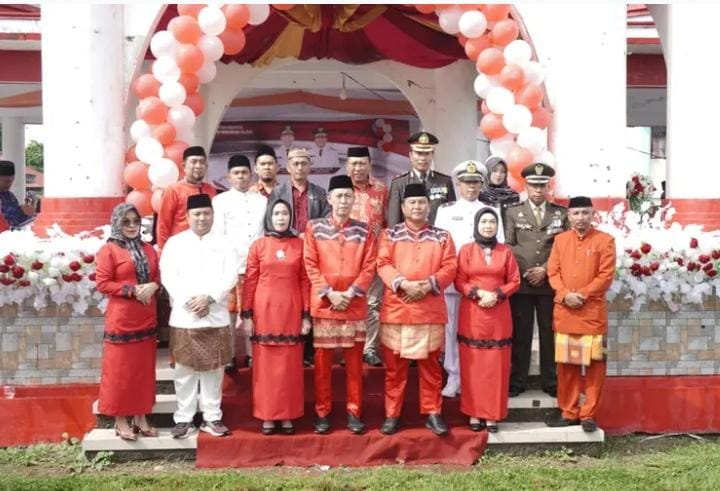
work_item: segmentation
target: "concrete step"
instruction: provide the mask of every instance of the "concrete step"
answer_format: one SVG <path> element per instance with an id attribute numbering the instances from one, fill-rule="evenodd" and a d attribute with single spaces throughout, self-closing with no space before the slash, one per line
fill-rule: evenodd
<path id="1" fill-rule="evenodd" d="M 137 441 L 133 442 L 123 440 L 117 436 L 112 428 L 95 428 L 85 435 L 82 442 L 83 450 L 87 456 L 91 457 L 101 451 L 111 451 L 122 460 L 155 459 L 171 459 L 194 460 L 197 446 L 197 433 L 185 439 L 173 439 L 168 428 L 158 428 L 159 436 L 155 438 L 138 437 Z"/>

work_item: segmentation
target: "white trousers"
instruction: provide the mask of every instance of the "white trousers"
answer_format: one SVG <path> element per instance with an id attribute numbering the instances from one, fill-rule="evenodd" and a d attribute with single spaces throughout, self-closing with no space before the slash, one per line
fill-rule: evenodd
<path id="1" fill-rule="evenodd" d="M 221 402 L 222 394 L 222 382 L 224 374 L 224 368 L 207 371 L 197 371 L 192 368 L 176 363 L 174 371 L 174 385 L 179 409 L 174 414 L 174 423 L 188 423 L 192 421 L 197 409 L 199 401 L 200 410 L 203 414 L 203 420 L 209 422 L 222 420 Z M 199 385 L 199 396 L 198 393 L 198 383 Z"/>
<path id="2" fill-rule="evenodd" d="M 445 292 L 445 298 L 448 315 L 448 320 L 445 331 L 445 353 L 443 366 L 448 375 L 448 381 L 453 380 L 459 384 L 460 371 L 457 335 L 458 328 L 457 323 L 458 319 L 459 307 L 461 298 L 459 294 Z"/>

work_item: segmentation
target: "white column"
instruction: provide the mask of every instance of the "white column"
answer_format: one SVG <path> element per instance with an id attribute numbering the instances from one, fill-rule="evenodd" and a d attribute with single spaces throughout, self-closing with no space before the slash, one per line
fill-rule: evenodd
<path id="1" fill-rule="evenodd" d="M 716 81 L 720 76 L 720 66 L 716 62 L 716 44 L 708 40 L 708 34 L 715 31 L 716 20 L 720 14 L 720 5 L 712 3 L 697 4 L 677 4 L 653 6 L 652 13 L 658 23 L 659 33 L 662 39 L 667 69 L 667 135 L 666 139 L 667 167 L 667 198 L 688 199 L 706 199 L 718 197 L 717 184 L 720 180 L 720 165 L 713 149 L 713 144 L 717 139 L 717 129 L 713 122 L 720 112 L 720 101 L 701 88 L 698 81 Z"/>
<path id="2" fill-rule="evenodd" d="M 477 118 L 477 97 L 472 86 L 478 71 L 471 61 L 461 61 L 434 70 L 435 88 L 435 123 L 433 128 L 426 128 L 437 136 L 440 142 L 436 148 L 435 161 L 436 170 L 450 175 L 454 167 L 459 163 L 466 160 L 482 157 L 477 155 L 476 139 L 478 123 Z"/>
<path id="3" fill-rule="evenodd" d="M 59 4 L 43 4 L 42 33 L 43 121 L 45 129 L 45 195 L 53 198 L 76 197 L 109 197 L 122 195 L 122 175 L 125 147 L 124 124 L 124 98 L 123 5 Z"/>
<path id="4" fill-rule="evenodd" d="M 3 150 L 2 154 L 4 160 L 9 160 L 15 163 L 15 179 L 11 190 L 21 204 L 23 204 L 26 190 L 25 167 L 25 144 L 24 123 L 22 119 L 18 117 L 3 117 L 0 123 L 2 126 L 2 146 Z"/>
<path id="5" fill-rule="evenodd" d="M 549 148 L 556 156 L 556 195 L 561 196 L 584 195 L 596 197 L 622 197 L 629 170 L 623 167 L 625 151 L 626 103 L 626 4 L 617 2 L 606 4 L 566 3 L 553 4 L 528 4 L 516 5 L 540 61 L 546 68 L 546 87 L 554 120 L 550 133 Z"/>

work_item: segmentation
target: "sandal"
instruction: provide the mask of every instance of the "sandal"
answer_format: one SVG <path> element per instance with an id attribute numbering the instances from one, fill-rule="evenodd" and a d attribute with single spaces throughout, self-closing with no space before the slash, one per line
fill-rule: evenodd
<path id="1" fill-rule="evenodd" d="M 133 432 L 137 434 L 138 433 L 145 437 L 158 437 L 158 431 L 154 428 L 149 425 L 147 431 L 140 428 L 133 417 Z"/>
<path id="2" fill-rule="evenodd" d="M 137 437 L 135 433 L 131 430 L 129 431 L 125 431 L 121 430 L 116 426 L 114 426 L 115 435 L 120 437 L 122 440 L 135 442 L 136 440 L 137 442 Z"/>

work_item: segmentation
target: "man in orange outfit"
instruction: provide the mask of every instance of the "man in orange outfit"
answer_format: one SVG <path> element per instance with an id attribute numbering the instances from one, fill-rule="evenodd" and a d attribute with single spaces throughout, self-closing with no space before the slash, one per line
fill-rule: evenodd
<path id="1" fill-rule="evenodd" d="M 447 427 L 441 416 L 442 402 L 442 369 L 439 362 L 439 353 L 443 345 L 447 320 L 447 313 L 443 291 L 454 281 L 457 268 L 455 247 L 449 232 L 428 224 L 430 203 L 425 186 L 421 183 L 410 183 L 405 187 L 402 204 L 403 222 L 383 231 L 379 242 L 377 263 L 378 273 L 387 288 L 380 315 L 380 337 L 383 347 L 386 370 L 385 383 L 385 420 L 380 431 L 387 435 L 397 433 L 407 384 L 409 360 L 417 360 L 420 380 L 420 413 L 428 415 L 426 426 L 438 435 L 447 435 Z"/>
<path id="2" fill-rule="evenodd" d="M 548 262 L 548 276 L 550 284 L 555 292 L 554 305 L 555 359 L 557 363 L 558 386 L 557 397 L 561 411 L 546 420 L 547 426 L 558 427 L 581 424 L 584 431 L 591 432 L 598 429 L 594 419 L 600 400 L 606 373 L 605 345 L 608 323 L 606 293 L 613 281 L 616 264 L 615 240 L 611 235 L 594 229 L 592 225 L 593 207 L 591 199 L 586 197 L 574 197 L 569 201 L 568 216 L 572 229 L 556 236 Z M 585 371 L 585 403 L 579 407 L 583 367 Z"/>
<path id="3" fill-rule="evenodd" d="M 331 386 L 331 371 L 334 348 L 343 348 L 346 369 L 348 430 L 356 434 L 364 433 L 365 426 L 360 419 L 362 406 L 362 375 L 363 349 L 366 335 L 368 307 L 366 296 L 375 273 L 376 246 L 375 237 L 367 224 L 350 218 L 354 197 L 353 183 L 349 176 L 332 176 L 329 185 L 327 198 L 333 211 L 330 217 L 314 219 L 308 223 L 304 240 L 304 255 L 305 267 L 312 284 L 311 299 L 311 314 L 313 318 L 313 333 L 315 376 L 315 407 L 318 418 L 315 425 L 315 433 L 325 434 L 330 431 L 329 415 L 332 409 Z"/>
<path id="4" fill-rule="evenodd" d="M 157 219 L 157 245 L 161 250 L 169 238 L 181 232 L 190 229 L 187 220 L 186 205 L 188 196 L 198 194 L 206 194 L 213 198 L 217 193 L 215 188 L 204 181 L 208 170 L 207 156 L 204 149 L 199 146 L 187 147 L 183 154 L 183 162 L 185 173 L 184 179 L 170 185 L 164 190 Z"/>

